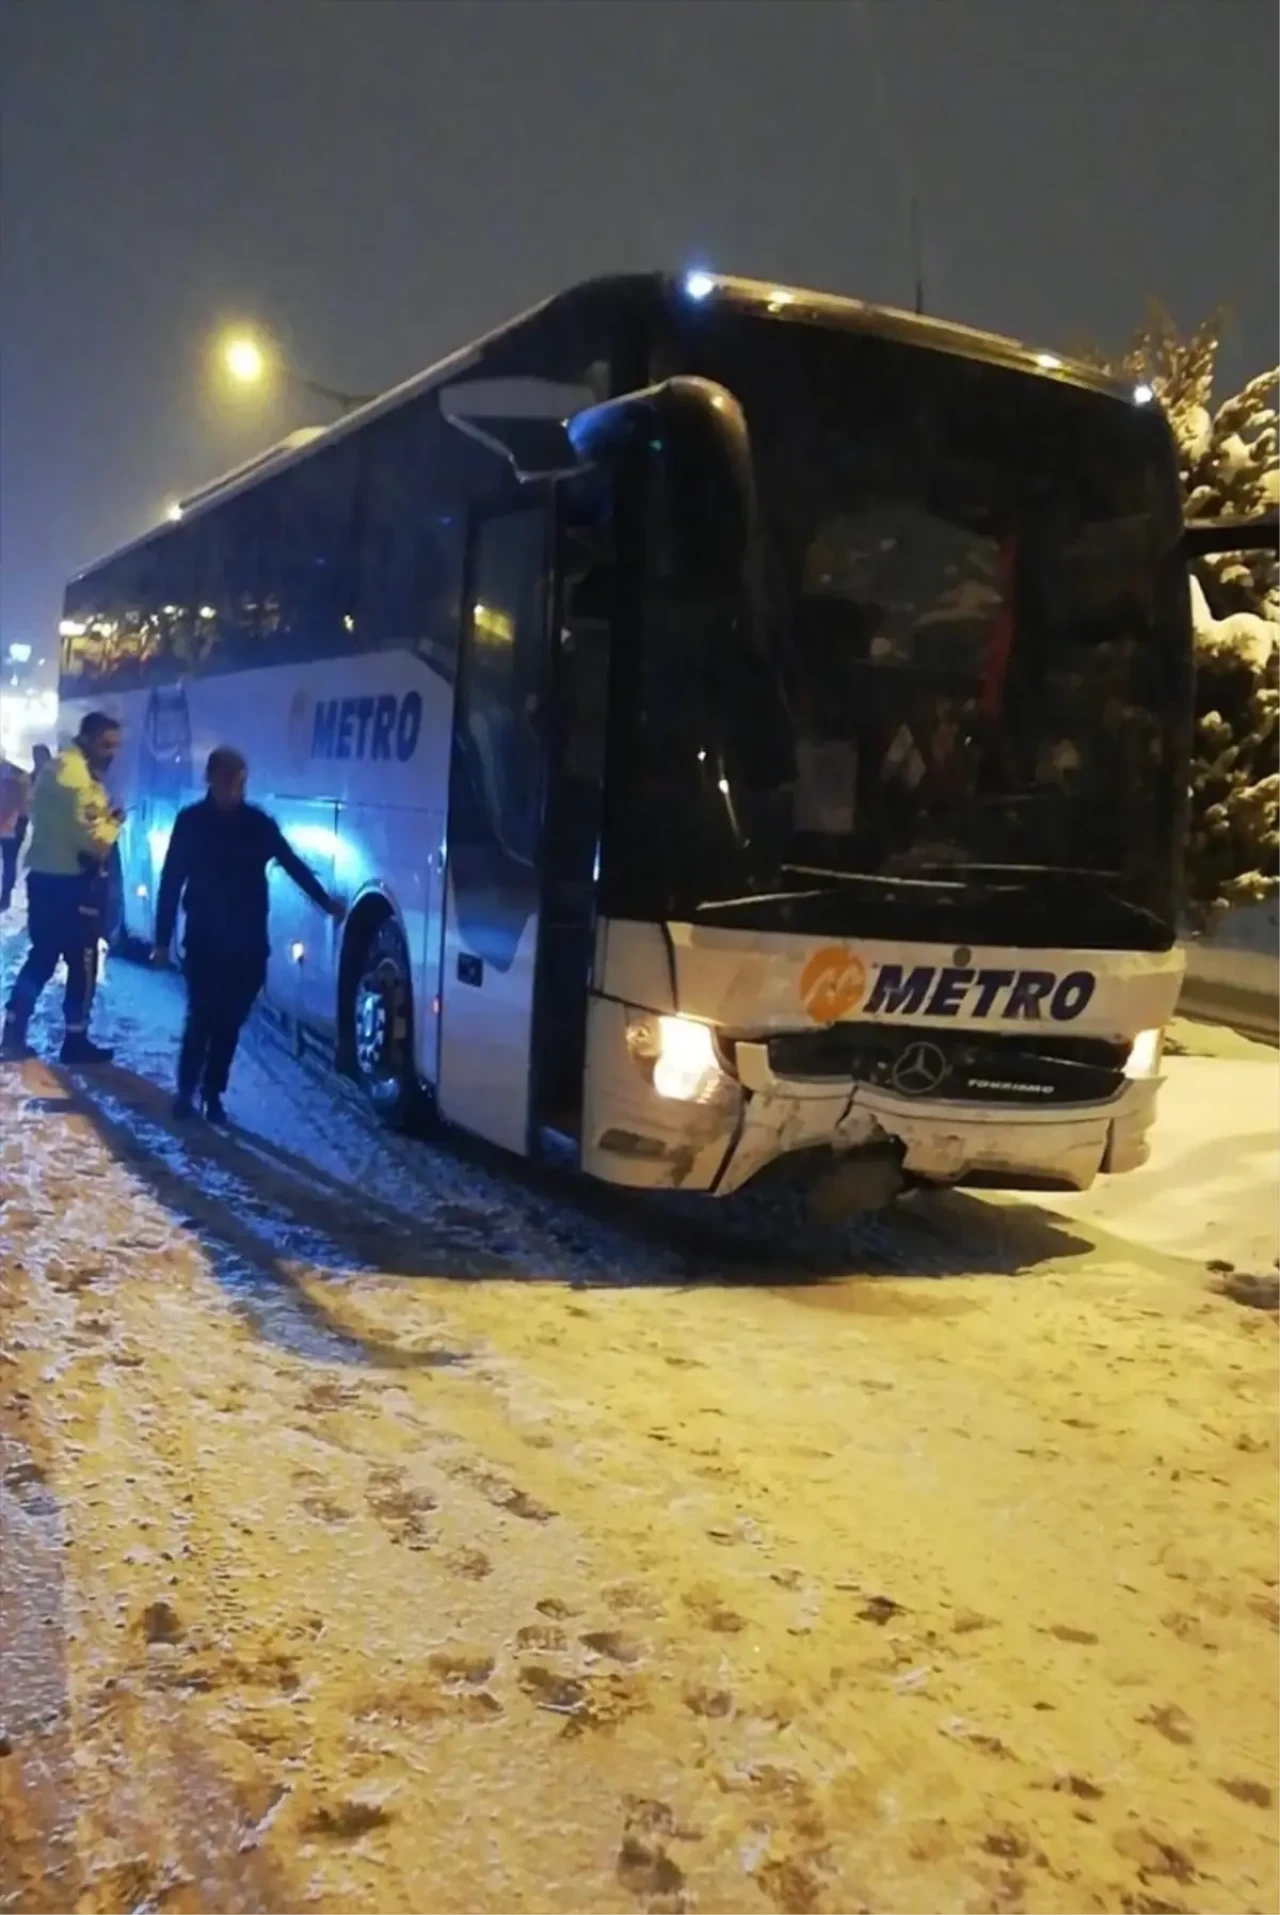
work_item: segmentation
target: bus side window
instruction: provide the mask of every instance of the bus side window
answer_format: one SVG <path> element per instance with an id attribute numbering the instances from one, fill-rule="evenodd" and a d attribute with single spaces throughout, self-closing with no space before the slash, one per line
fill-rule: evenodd
<path id="1" fill-rule="evenodd" d="M 266 560 L 258 576 L 253 637 L 260 657 L 309 659 L 335 655 L 352 648 L 356 606 L 356 550 L 360 448 L 349 438 L 306 460 L 256 490 L 263 516 L 256 529 Z"/>
<path id="2" fill-rule="evenodd" d="M 199 602 L 187 633 L 184 669 L 191 671 L 235 669 L 253 663 L 251 642 L 256 608 L 255 553 L 243 496 L 229 499 L 196 521 L 201 532 Z"/>
<path id="3" fill-rule="evenodd" d="M 463 796 L 452 830 L 458 850 L 463 844 L 492 860 L 496 871 L 505 860 L 533 869 L 541 816 L 542 740 L 537 706 L 543 687 L 545 635 L 542 582 L 545 517 L 533 509 L 481 521 L 476 537 L 471 584 L 474 600 L 469 610 L 471 636 L 459 694 L 458 725 L 460 747 L 470 774 L 458 788 Z"/>
<path id="4" fill-rule="evenodd" d="M 68 592 L 60 637 L 60 676 L 64 683 L 73 683 L 86 689 L 98 681 L 104 669 L 105 629 L 109 621 L 106 571 L 100 569 L 92 578 L 76 585 Z"/>
<path id="5" fill-rule="evenodd" d="M 197 519 L 185 526 L 180 537 L 175 537 L 162 544 L 163 569 L 157 571 L 156 584 L 165 628 L 163 650 L 154 675 L 170 678 L 183 677 L 197 665 L 206 647 L 205 633 L 216 613 L 210 598 L 215 586 L 212 545 L 213 514 Z"/>
<path id="6" fill-rule="evenodd" d="M 433 659 L 451 673 L 456 656 L 463 559 L 463 487 L 458 478 L 459 454 L 465 457 L 466 443 L 438 417 L 433 394 L 367 429 L 366 484 L 362 501 L 355 639 L 363 646 L 404 648 Z"/>

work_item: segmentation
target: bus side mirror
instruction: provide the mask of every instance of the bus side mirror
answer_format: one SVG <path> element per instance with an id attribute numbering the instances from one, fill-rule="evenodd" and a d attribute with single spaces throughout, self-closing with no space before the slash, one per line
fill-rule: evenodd
<path id="1" fill-rule="evenodd" d="M 658 486 L 649 495 L 650 552 L 658 556 L 661 574 L 678 589 L 701 598 L 738 598 L 749 589 L 756 513 L 753 470 L 746 422 L 740 405 L 726 389 L 706 379 L 682 376 L 584 410 L 566 422 L 569 439 L 581 459 L 617 474 L 657 470 Z"/>
<path id="2" fill-rule="evenodd" d="M 724 387 L 697 377 L 676 377 L 660 385 L 587 410 L 569 421 L 569 434 L 580 454 L 601 465 L 644 501 L 645 589 L 660 618 L 703 658 L 710 680 L 702 695 L 733 717 L 729 729 L 737 744 L 737 762 L 730 772 L 758 793 L 775 791 L 795 778 L 794 746 L 775 668 L 768 655 L 759 562 L 755 481 L 748 427 L 740 404 Z"/>
<path id="3" fill-rule="evenodd" d="M 489 376 L 481 362 L 466 376 L 438 390 L 439 414 L 446 424 L 506 462 L 520 484 L 561 477 L 579 469 L 581 461 L 570 439 L 566 421 L 590 395 L 591 387 L 567 385 L 525 375 Z"/>

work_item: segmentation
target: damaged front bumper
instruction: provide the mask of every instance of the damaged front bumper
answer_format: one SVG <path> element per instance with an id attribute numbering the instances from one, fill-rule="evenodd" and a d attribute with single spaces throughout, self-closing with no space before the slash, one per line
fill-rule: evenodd
<path id="1" fill-rule="evenodd" d="M 776 1075 L 765 1043 L 738 1042 L 735 1051 L 736 1072 L 696 1105 L 660 1097 L 626 1057 L 624 1007 L 609 1006 L 620 1024 L 616 1033 L 597 1026 L 588 1073 L 582 1167 L 601 1180 L 630 1187 L 731 1194 L 780 1160 L 800 1153 L 836 1155 L 892 1146 L 899 1152 L 905 1177 L 919 1183 L 1034 1189 L 1085 1189 L 1098 1175 L 1135 1169 L 1147 1159 L 1159 1079 L 1126 1079 L 1116 1094 L 1098 1103 L 1045 1106 L 995 1105 L 905 1096 L 876 1085 L 834 1079 L 804 1080 Z"/>

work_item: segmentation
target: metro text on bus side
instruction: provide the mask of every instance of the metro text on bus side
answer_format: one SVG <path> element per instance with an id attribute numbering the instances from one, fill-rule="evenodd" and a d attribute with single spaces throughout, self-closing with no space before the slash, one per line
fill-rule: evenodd
<path id="1" fill-rule="evenodd" d="M 176 808 L 198 794 L 207 750 L 231 741 L 249 757 L 255 794 L 350 911 L 345 926 L 321 928 L 289 884 L 273 884 L 269 1001 L 320 1035 L 391 1123 L 426 1101 L 448 1122 L 522 1155 L 556 1157 L 614 1185 L 727 1194 L 782 1160 L 817 1177 L 874 1159 L 901 1182 L 1076 1188 L 1145 1160 L 1166 1026 L 1180 993 L 1179 880 L 1190 753 L 1193 667 L 1184 530 L 1172 438 L 1152 395 L 995 337 L 838 298 L 703 275 L 626 275 L 569 290 L 324 432 L 309 431 L 186 503 L 180 518 L 76 577 L 65 596 L 61 685 L 65 727 L 92 704 L 120 715 L 124 933 L 150 940 L 159 870 Z"/>

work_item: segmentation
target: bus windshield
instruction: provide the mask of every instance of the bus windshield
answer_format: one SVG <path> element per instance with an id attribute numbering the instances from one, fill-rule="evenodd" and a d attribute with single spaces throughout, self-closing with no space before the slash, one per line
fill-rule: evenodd
<path id="1" fill-rule="evenodd" d="M 758 556 L 767 649 L 776 669 L 790 762 L 762 779 L 740 734 L 745 711 L 731 637 L 669 611 L 658 593 L 646 618 L 644 664 L 626 757 L 628 862 L 657 915 L 782 930 L 1164 949 L 1174 938 L 1189 729 L 1191 653 L 1177 476 L 1167 427 L 1158 413 L 1107 394 L 873 333 L 711 304 L 673 311 L 654 366 L 658 378 L 689 372 L 720 383 L 742 404 L 750 433 L 759 507 Z"/>

